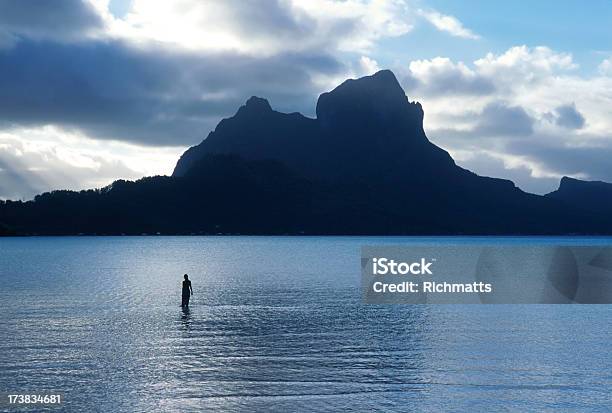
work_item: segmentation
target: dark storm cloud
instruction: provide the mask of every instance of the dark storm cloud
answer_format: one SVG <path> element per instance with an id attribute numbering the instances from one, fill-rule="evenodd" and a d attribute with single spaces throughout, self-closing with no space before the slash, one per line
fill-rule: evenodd
<path id="1" fill-rule="evenodd" d="M 493 136 L 509 136 L 522 137 L 532 135 L 535 121 L 521 106 L 511 106 L 501 102 L 495 102 L 486 106 L 481 113 L 478 124 L 474 131 L 477 135 L 484 136 L 488 135 Z"/>
<path id="2" fill-rule="evenodd" d="M 89 30 L 103 28 L 103 21 L 95 9 L 89 3 L 79 0 L 0 0 L 0 33 L 17 37 L 24 35 L 33 38 L 76 39 Z"/>
<path id="3" fill-rule="evenodd" d="M 530 142 L 528 146 L 520 142 L 510 142 L 507 147 L 508 152 L 528 157 L 544 166 L 549 170 L 562 175 L 585 175 L 592 180 L 603 180 L 608 182 L 612 182 L 612 164 L 609 159 L 612 159 L 612 147 L 608 146 L 593 146 L 573 147 L 560 145 L 558 142 L 541 139 Z"/>
<path id="4" fill-rule="evenodd" d="M 232 115 L 249 96 L 256 95 L 269 98 L 273 107 L 289 111 L 313 111 L 315 101 L 312 74 L 335 74 L 345 69 L 333 58 L 324 54 L 282 54 L 272 57 L 260 58 L 229 53 L 178 52 L 160 48 L 152 49 L 134 48 L 122 43 L 109 41 L 67 44 L 22 40 L 10 49 L 0 50 L 0 123 L 15 125 L 31 125 L 54 124 L 80 129 L 93 137 L 122 140 L 151 145 L 189 145 L 197 142 L 212 129 L 221 117 Z"/>
<path id="5" fill-rule="evenodd" d="M 585 125 L 585 119 L 583 115 L 577 110 L 575 104 L 566 104 L 568 105 L 563 105 L 556 108 L 555 113 L 556 114 L 555 123 L 560 126 L 570 129 L 582 129 Z"/>

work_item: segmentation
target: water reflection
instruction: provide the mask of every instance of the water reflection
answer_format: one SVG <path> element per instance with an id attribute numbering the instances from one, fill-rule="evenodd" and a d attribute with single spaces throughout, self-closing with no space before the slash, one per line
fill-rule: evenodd
<path id="1" fill-rule="evenodd" d="M 187 330 L 191 330 L 192 328 L 191 323 L 192 325 L 192 320 L 191 311 L 189 307 L 187 306 L 183 306 L 185 307 L 181 307 L 181 315 L 180 315 L 182 327 Z"/>

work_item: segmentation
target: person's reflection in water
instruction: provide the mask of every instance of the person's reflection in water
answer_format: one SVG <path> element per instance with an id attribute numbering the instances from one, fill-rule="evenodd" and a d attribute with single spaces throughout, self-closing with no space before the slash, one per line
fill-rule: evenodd
<path id="1" fill-rule="evenodd" d="M 190 297 L 193 293 L 192 286 L 187 274 L 184 275 L 184 280 L 182 283 L 182 302 L 181 307 L 188 307 L 189 303 Z"/>
<path id="2" fill-rule="evenodd" d="M 190 321 L 191 317 L 191 312 L 188 306 L 183 306 L 182 309 L 181 320 L 186 323 Z"/>
<path id="3" fill-rule="evenodd" d="M 188 306 L 183 306 L 181 309 L 181 315 L 180 320 L 182 327 L 183 331 L 191 331 L 192 327 L 192 319 L 191 312 Z"/>

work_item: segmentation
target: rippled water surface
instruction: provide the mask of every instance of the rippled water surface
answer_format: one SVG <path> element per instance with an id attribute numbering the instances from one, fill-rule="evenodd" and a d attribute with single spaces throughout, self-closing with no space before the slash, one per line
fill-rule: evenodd
<path id="1" fill-rule="evenodd" d="M 556 411 L 612 411 L 612 306 L 376 306 L 361 304 L 359 256 L 361 245 L 389 242 L 396 244 L 414 240 L 365 238 L 178 237 L 0 238 L 0 392 L 65 392 L 65 411 L 198 411 L 204 409 L 227 411 Z M 195 292 L 189 311 L 180 309 L 182 273 L 190 274 Z"/>

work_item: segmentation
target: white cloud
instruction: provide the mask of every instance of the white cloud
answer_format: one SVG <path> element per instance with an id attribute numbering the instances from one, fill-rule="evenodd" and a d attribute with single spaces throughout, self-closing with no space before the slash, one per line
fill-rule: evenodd
<path id="1" fill-rule="evenodd" d="M 370 49 L 379 38 L 404 35 L 412 29 L 410 11 L 404 0 L 267 0 L 260 2 L 250 2 L 227 0 L 177 0 L 170 2 L 154 2 L 147 0 L 134 0 L 130 10 L 125 17 L 118 19 L 106 13 L 111 35 L 142 43 L 155 42 L 195 50 L 232 51 L 262 56 L 288 51 L 295 52 L 314 49 L 352 51 L 364 52 Z"/>
<path id="2" fill-rule="evenodd" d="M 467 151 L 503 160 L 491 174 L 518 180 L 518 184 L 529 189 L 538 188 L 539 193 L 554 189 L 557 181 L 551 178 L 568 175 L 589 179 L 612 181 L 612 171 L 602 159 L 612 152 L 612 79 L 602 71 L 593 76 L 581 76 L 576 72 L 577 65 L 570 54 L 555 51 L 546 47 L 515 46 L 500 54 L 489 54 L 468 64 L 441 57 L 410 62 L 403 70 L 401 78 L 409 96 L 422 102 L 426 113 L 425 126 L 430 138 L 454 154 Z M 473 157 L 463 156 L 458 163 L 482 173 L 493 163 L 480 163 Z M 500 171 L 499 165 L 504 165 L 506 172 Z"/>
<path id="3" fill-rule="evenodd" d="M 601 75 L 608 76 L 612 76 L 612 58 L 608 58 L 608 59 L 603 60 L 598 67 L 598 70 Z"/>
<path id="4" fill-rule="evenodd" d="M 418 60 L 410 62 L 408 74 L 414 83 L 414 87 L 429 95 L 451 95 L 456 94 L 479 95 L 493 92 L 493 83 L 487 78 L 482 76 L 474 70 L 468 67 L 462 62 L 455 63 L 448 58 L 441 57 L 437 57 L 430 60 Z"/>
<path id="5" fill-rule="evenodd" d="M 185 148 L 160 148 L 144 147 L 117 142 L 91 140 L 79 133 L 52 126 L 24 128 L 0 131 L 0 199 L 30 198 L 39 193 L 55 189 L 69 189 L 76 190 L 106 186 L 116 179 L 134 179 L 147 175 L 162 175 L 171 173 L 177 158 Z"/>
<path id="6" fill-rule="evenodd" d="M 366 56 L 361 56 L 360 60 L 359 61 L 359 65 L 360 71 L 362 75 L 370 75 L 375 73 L 380 70 L 380 67 L 377 61 L 370 58 Z"/>
<path id="7" fill-rule="evenodd" d="M 228 51 L 259 56 L 265 56 L 289 51 L 294 52 L 315 49 L 361 52 L 370 50 L 378 40 L 384 37 L 396 37 L 410 32 L 413 27 L 413 14 L 407 0 L 269 0 L 252 1 L 232 0 L 180 0 L 166 1 L 130 0 L 128 11 L 119 17 L 110 12 L 110 0 L 57 0 L 52 2 L 0 2 L 0 46 L 10 45 L 13 35 L 64 41 L 82 41 L 94 39 L 119 39 L 130 43 L 154 47 L 165 46 L 201 51 Z"/>
<path id="8" fill-rule="evenodd" d="M 569 71 L 575 69 L 579 66 L 574 62 L 572 55 L 567 53 L 558 53 L 547 47 L 541 46 L 530 48 L 527 46 L 524 45 L 512 47 L 502 54 L 498 55 L 489 52 L 484 58 L 476 60 L 474 64 L 480 74 L 487 76 L 494 77 L 499 83 L 503 83 L 511 81 L 518 81 L 522 84 L 540 80 L 555 73 Z"/>
<path id="9" fill-rule="evenodd" d="M 425 18 L 430 23 L 439 30 L 448 33 L 452 36 L 475 40 L 480 39 L 480 36 L 474 33 L 470 30 L 464 27 L 462 23 L 458 19 L 453 16 L 445 15 L 434 10 L 427 11 L 419 9 L 418 14 Z"/>
<path id="10" fill-rule="evenodd" d="M 297 10 L 301 10 L 316 21 L 318 27 L 326 29 L 321 33 L 337 31 L 339 27 L 352 27 L 350 31 L 344 33 L 346 37 L 338 39 L 338 46 L 340 50 L 351 51 L 368 51 L 378 39 L 385 37 L 397 37 L 410 32 L 413 28 L 411 11 L 406 1 L 402 0 L 347 0 L 343 1 L 329 0 L 285 0 Z M 330 40 L 329 36 L 325 36 L 326 42 Z M 330 29 L 336 27 L 335 31 Z"/>

